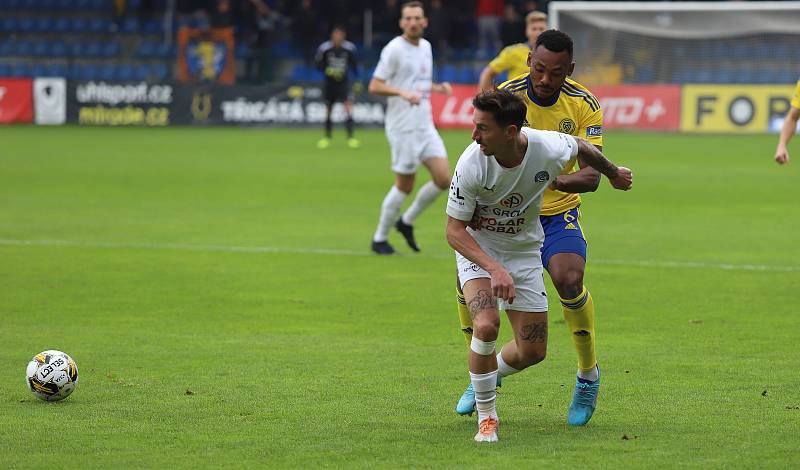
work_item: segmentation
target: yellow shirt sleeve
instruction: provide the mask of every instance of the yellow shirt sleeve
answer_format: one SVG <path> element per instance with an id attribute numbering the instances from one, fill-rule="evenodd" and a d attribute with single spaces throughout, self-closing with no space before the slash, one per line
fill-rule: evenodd
<path id="1" fill-rule="evenodd" d="M 491 70 L 497 74 L 499 74 L 509 69 L 512 65 L 513 61 L 512 46 L 508 46 L 501 50 L 501 51 L 488 65 Z"/>
<path id="2" fill-rule="evenodd" d="M 596 146 L 603 146 L 603 118 L 602 111 L 599 107 L 596 111 L 589 110 L 589 113 L 582 123 L 583 125 L 579 131 L 579 136 L 587 140 L 592 144 Z"/>
<path id="3" fill-rule="evenodd" d="M 796 87 L 795 92 L 791 100 L 791 105 L 792 107 L 800 109 L 800 80 L 798 80 Z"/>

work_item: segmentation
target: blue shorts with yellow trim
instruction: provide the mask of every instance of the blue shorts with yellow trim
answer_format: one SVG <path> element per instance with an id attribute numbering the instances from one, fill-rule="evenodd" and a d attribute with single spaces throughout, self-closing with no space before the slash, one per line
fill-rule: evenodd
<path id="1" fill-rule="evenodd" d="M 579 255 L 586 259 L 587 249 L 587 244 L 581 227 L 579 223 L 580 213 L 577 207 L 562 213 L 550 216 L 540 216 L 540 221 L 544 231 L 545 237 L 541 251 L 541 255 L 543 266 L 547 269 L 550 258 L 557 253 L 574 253 Z"/>

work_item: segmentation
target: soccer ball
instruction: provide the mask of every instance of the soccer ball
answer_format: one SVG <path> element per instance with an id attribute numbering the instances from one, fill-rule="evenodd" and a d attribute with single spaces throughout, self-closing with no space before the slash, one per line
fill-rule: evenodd
<path id="1" fill-rule="evenodd" d="M 34 356 L 28 364 L 26 372 L 27 384 L 31 391 L 37 398 L 47 401 L 57 401 L 68 397 L 76 388 L 78 381 L 78 371 L 76 363 L 70 356 L 63 352 L 55 350 L 46 350 Z"/>

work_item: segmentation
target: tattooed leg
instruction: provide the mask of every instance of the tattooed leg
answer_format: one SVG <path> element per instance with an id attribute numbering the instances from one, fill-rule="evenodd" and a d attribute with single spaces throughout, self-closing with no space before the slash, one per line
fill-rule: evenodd
<path id="1" fill-rule="evenodd" d="M 542 361 L 546 355 L 548 333 L 547 312 L 533 313 L 510 310 L 507 311 L 514 333 L 514 340 L 503 346 L 501 354 L 504 362 L 515 369 L 521 370 Z"/>

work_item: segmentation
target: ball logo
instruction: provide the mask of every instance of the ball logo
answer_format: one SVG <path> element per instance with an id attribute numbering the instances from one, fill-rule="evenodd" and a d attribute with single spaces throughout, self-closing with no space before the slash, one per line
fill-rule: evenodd
<path id="1" fill-rule="evenodd" d="M 566 134 L 572 134 L 576 131 L 577 127 L 575 122 L 572 119 L 566 118 L 560 121 L 559 126 L 559 131 Z"/>
<path id="2" fill-rule="evenodd" d="M 500 203 L 501 206 L 511 209 L 515 208 L 521 205 L 523 201 L 522 195 L 518 193 L 512 193 L 502 200 Z"/>
<path id="3" fill-rule="evenodd" d="M 535 178 L 534 177 L 535 182 L 539 183 L 548 181 L 550 178 L 549 172 L 545 171 L 540 171 L 536 173 Z"/>

